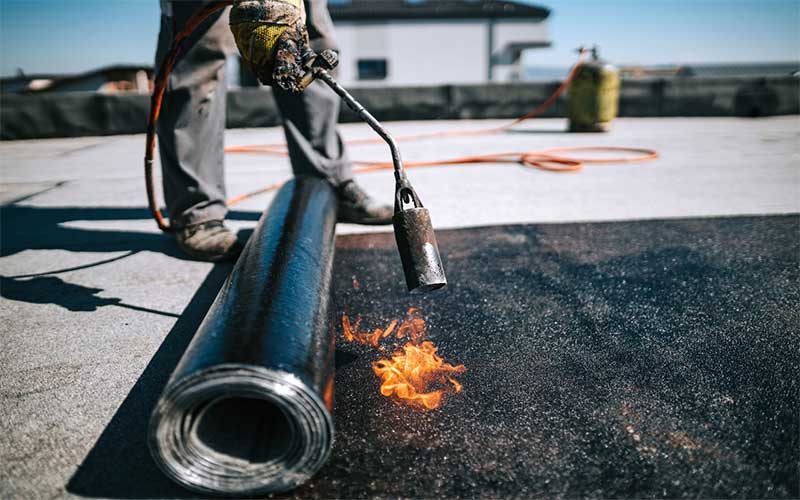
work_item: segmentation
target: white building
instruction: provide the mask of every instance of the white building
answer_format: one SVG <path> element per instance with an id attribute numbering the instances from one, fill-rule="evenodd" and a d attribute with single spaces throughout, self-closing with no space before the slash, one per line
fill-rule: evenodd
<path id="1" fill-rule="evenodd" d="M 498 82 L 518 79 L 521 72 L 520 63 L 522 50 L 549 46 L 547 19 L 550 12 L 546 8 L 512 1 L 490 0 L 341 0 L 329 2 L 329 10 L 333 19 L 340 50 L 339 80 L 345 85 L 430 85 L 448 83 L 473 83 Z"/>

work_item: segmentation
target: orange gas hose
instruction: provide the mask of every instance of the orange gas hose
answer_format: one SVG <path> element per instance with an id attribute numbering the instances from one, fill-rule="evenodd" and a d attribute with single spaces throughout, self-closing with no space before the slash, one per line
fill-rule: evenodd
<path id="1" fill-rule="evenodd" d="M 586 164 L 606 164 L 639 162 L 657 159 L 658 153 L 650 149 L 622 147 L 560 147 L 536 151 L 486 154 L 437 160 L 409 162 L 404 163 L 405 168 L 437 167 L 464 164 L 489 163 L 497 164 L 512 163 L 553 172 L 573 172 L 581 170 Z M 149 209 L 160 229 L 170 233 L 173 229 L 163 218 L 157 200 L 153 172 L 153 156 L 155 144 L 155 130 L 169 75 L 181 52 L 183 41 L 206 19 L 213 13 L 231 4 L 233 0 L 221 0 L 207 5 L 190 18 L 185 27 L 176 35 L 171 47 L 160 68 L 155 81 L 147 127 L 147 134 L 144 166 Z M 554 103 L 561 94 L 570 86 L 582 64 L 587 51 L 581 50 L 578 59 L 564 80 L 546 100 L 524 116 L 501 126 L 477 130 L 447 131 L 403 136 L 397 137 L 398 142 L 434 138 L 486 135 L 507 131 L 525 121 L 539 116 Z M 288 156 L 285 143 L 232 146 L 225 149 L 227 153 L 256 153 Z M 284 182 L 278 182 L 247 193 L 241 194 L 227 200 L 227 206 L 233 206 L 251 197 L 277 190 Z M 354 161 L 354 173 L 363 173 L 394 168 L 391 162 Z M 575 157 L 568 154 L 577 152 L 615 152 L 624 154 L 618 157 Z M 349 146 L 382 143 L 378 137 L 346 141 Z"/>
<path id="2" fill-rule="evenodd" d="M 159 228 L 165 232 L 172 232 L 173 228 L 163 219 L 156 197 L 155 183 L 153 173 L 153 160 L 155 144 L 156 128 L 165 91 L 169 80 L 169 76 L 183 48 L 182 44 L 193 32 L 196 28 L 212 14 L 232 4 L 233 0 L 219 0 L 206 5 L 200 9 L 188 20 L 182 30 L 176 34 L 172 42 L 170 49 L 162 62 L 154 82 L 154 86 L 148 118 L 146 133 L 146 147 L 144 161 L 145 180 L 149 209 Z"/>
<path id="3" fill-rule="evenodd" d="M 624 147 L 557 147 L 538 151 L 498 153 L 424 161 L 404 162 L 404 168 L 413 168 L 447 166 L 482 163 L 512 163 L 553 172 L 573 172 L 581 170 L 588 164 L 611 164 L 641 162 L 658 158 L 658 153 L 651 149 Z M 534 109 L 522 117 L 501 126 L 483 129 L 456 131 L 445 131 L 396 137 L 396 141 L 409 141 L 422 139 L 485 135 L 500 133 L 508 130 L 527 120 L 537 117 L 547 110 L 570 85 L 578 72 L 587 51 L 581 50 L 578 59 L 564 80 L 548 98 Z M 224 150 L 229 153 L 257 153 L 284 156 L 288 155 L 285 143 L 231 146 Z M 390 162 L 354 161 L 354 173 L 363 173 L 391 169 L 395 166 Z M 238 195 L 227 201 L 228 206 L 233 206 L 249 198 L 278 189 L 283 183 L 279 182 L 248 193 Z M 571 157 L 567 153 L 591 153 L 603 153 L 613 152 L 623 154 L 617 157 Z M 345 141 L 349 146 L 382 143 L 380 137 Z"/>

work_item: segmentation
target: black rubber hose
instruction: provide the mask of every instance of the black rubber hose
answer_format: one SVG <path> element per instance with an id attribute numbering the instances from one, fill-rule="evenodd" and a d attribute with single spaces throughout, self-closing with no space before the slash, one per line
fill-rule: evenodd
<path id="1" fill-rule="evenodd" d="M 321 178 L 299 177 L 281 187 L 268 211 L 263 215 L 244 250 L 169 381 L 151 417 L 148 443 L 156 463 L 170 478 L 195 491 L 228 495 L 250 495 L 289 490 L 306 481 L 323 465 L 332 447 L 333 361 L 334 340 L 328 316 L 337 206 L 337 198 L 331 185 Z"/>

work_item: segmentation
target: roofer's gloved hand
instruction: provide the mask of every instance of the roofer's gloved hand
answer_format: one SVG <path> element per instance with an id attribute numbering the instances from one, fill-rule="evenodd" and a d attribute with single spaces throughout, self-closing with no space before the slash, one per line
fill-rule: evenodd
<path id="1" fill-rule="evenodd" d="M 264 85 L 277 85 L 285 90 L 298 92 L 302 90 L 300 80 L 305 73 L 303 55 L 308 49 L 308 36 L 305 23 L 306 15 L 303 0 L 235 0 L 230 15 L 230 28 L 243 59 Z"/>

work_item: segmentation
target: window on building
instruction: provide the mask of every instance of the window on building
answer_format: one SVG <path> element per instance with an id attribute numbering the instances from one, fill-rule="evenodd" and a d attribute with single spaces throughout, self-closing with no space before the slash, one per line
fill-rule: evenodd
<path id="1" fill-rule="evenodd" d="M 360 59 L 357 61 L 358 77 L 359 80 L 382 80 L 387 78 L 387 59 Z"/>

